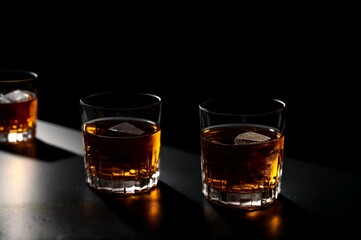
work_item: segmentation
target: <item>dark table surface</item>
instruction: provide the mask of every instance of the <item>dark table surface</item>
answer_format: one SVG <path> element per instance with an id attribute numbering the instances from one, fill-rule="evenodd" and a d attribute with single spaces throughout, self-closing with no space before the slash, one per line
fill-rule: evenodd
<path id="1" fill-rule="evenodd" d="M 79 131 L 39 120 L 37 128 L 37 138 L 35 142 L 21 147 L 0 146 L 0 239 L 177 239 L 201 237 L 203 239 L 241 239 L 247 237 L 254 239 L 295 239 L 321 237 L 350 237 L 357 233 L 360 222 L 361 177 L 350 173 L 306 163 L 298 160 L 286 158 L 284 162 L 282 189 L 279 199 L 274 204 L 263 210 L 248 212 L 229 210 L 212 205 L 204 199 L 201 193 L 200 160 L 198 155 L 166 146 L 162 146 L 161 171 L 159 186 L 148 193 L 141 195 L 116 198 L 95 193 L 86 186 L 84 178 L 81 135 Z"/>

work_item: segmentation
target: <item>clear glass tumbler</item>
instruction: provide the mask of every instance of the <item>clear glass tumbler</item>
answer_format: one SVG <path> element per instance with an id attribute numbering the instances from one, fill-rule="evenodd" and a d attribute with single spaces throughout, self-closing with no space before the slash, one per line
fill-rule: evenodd
<path id="1" fill-rule="evenodd" d="M 200 131 L 202 187 L 203 194 L 207 200 L 218 205 L 248 210 L 256 210 L 267 206 L 276 200 L 281 191 L 282 165 L 283 167 L 285 115 L 286 105 L 283 101 L 276 99 L 253 97 L 230 96 L 216 98 L 205 101 L 199 105 L 200 121 Z"/>
<path id="2" fill-rule="evenodd" d="M 152 188 L 157 186 L 160 175 L 161 126 L 160 125 L 161 117 L 162 101 L 160 97 L 156 95 L 147 93 L 123 92 L 103 92 L 80 98 L 80 108 L 82 123 L 82 131 L 84 151 L 85 177 L 86 183 L 93 189 L 103 192 L 124 195 L 128 195 L 147 192 Z"/>
<path id="3" fill-rule="evenodd" d="M 34 72 L 22 70 L 0 70 L 0 144 L 10 144 L 12 145 L 30 141 L 35 139 L 36 135 L 36 125 L 38 110 L 37 83 L 38 79 L 38 75 Z"/>

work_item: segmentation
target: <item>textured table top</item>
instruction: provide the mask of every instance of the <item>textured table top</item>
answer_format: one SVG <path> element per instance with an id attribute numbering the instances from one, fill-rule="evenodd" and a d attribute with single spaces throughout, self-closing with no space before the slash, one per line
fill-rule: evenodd
<path id="1" fill-rule="evenodd" d="M 277 202 L 264 210 L 250 212 L 232 211 L 213 206 L 204 199 L 201 193 L 200 160 L 198 155 L 162 145 L 161 172 L 159 187 L 143 195 L 121 198 L 114 198 L 95 193 L 85 185 L 83 167 L 81 133 L 75 130 L 39 120 L 37 128 L 37 137 L 36 142 L 23 147 L 13 148 L 0 146 L 0 239 L 169 239 L 180 239 L 201 236 L 210 239 L 234 239 L 246 236 L 258 239 L 295 239 L 307 237 L 347 236 L 355 233 L 360 222 L 359 218 L 360 214 L 361 180 L 360 176 L 291 159 L 285 158 L 282 185 L 282 192 Z"/>

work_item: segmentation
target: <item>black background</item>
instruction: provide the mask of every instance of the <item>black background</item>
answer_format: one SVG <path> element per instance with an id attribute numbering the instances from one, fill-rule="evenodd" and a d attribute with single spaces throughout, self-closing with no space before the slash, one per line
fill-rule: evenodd
<path id="1" fill-rule="evenodd" d="M 157 14 L 125 16 L 126 8 L 119 12 L 83 11 L 45 11 L 45 15 L 34 16 L 31 12 L 14 15 L 3 22 L 0 41 L 0 69 L 22 69 L 36 72 L 39 76 L 39 118 L 80 130 L 79 98 L 91 93 L 113 90 L 151 92 L 159 95 L 163 98 L 162 133 L 163 144 L 178 147 L 184 150 L 199 153 L 198 104 L 209 97 L 226 95 L 254 95 L 278 98 L 286 102 L 288 107 L 286 131 L 286 156 L 309 162 L 338 168 L 357 173 L 356 165 L 359 160 L 358 151 L 360 139 L 359 120 L 359 75 L 352 74 L 357 66 L 353 59 L 359 58 L 355 51 L 356 32 L 350 26 L 348 21 L 336 15 L 326 16 L 290 12 L 285 15 L 259 19 L 255 16 L 247 19 L 236 14 L 218 16 L 215 12 L 201 15 L 196 12 Z"/>

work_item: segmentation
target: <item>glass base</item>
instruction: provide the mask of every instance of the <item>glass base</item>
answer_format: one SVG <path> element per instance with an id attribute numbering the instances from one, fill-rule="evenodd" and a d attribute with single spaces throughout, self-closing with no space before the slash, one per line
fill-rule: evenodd
<path id="1" fill-rule="evenodd" d="M 143 193 L 147 192 L 151 189 L 158 185 L 159 177 L 159 171 L 151 177 L 141 179 L 127 180 L 115 180 L 103 179 L 99 177 L 95 176 L 91 176 L 90 174 L 86 174 L 86 182 L 89 187 L 95 190 L 100 192 L 121 195 L 131 195 Z"/>
<path id="2" fill-rule="evenodd" d="M 204 183 L 202 191 L 205 198 L 212 203 L 222 206 L 246 210 L 250 210 L 250 211 L 259 209 L 264 208 L 271 204 L 277 199 L 281 189 L 279 184 L 276 188 L 266 190 L 249 193 L 225 192 L 215 188 L 210 187 L 205 184 Z"/>
<path id="3" fill-rule="evenodd" d="M 28 142 L 34 139 L 35 137 L 35 130 L 33 129 L 28 129 L 27 131 L 23 132 L 14 132 L 6 133 L 0 132 L 0 143 L 15 144 L 19 143 Z"/>

